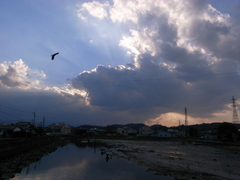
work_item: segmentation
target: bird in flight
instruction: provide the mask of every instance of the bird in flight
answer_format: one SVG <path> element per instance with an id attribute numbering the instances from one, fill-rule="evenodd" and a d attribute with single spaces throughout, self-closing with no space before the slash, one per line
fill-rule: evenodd
<path id="1" fill-rule="evenodd" d="M 54 60 L 54 57 L 60 53 L 58 51 L 57 53 L 50 55 L 52 56 L 52 60 Z"/>

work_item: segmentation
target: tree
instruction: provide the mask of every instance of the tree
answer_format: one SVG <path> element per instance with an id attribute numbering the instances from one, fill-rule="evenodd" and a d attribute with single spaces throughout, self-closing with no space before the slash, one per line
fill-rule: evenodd
<path id="1" fill-rule="evenodd" d="M 198 137 L 198 129 L 194 127 L 189 127 L 189 136 L 192 137 Z"/>
<path id="2" fill-rule="evenodd" d="M 217 134 L 219 139 L 223 140 L 232 141 L 236 139 L 233 137 L 237 137 L 235 136 L 238 132 L 238 131 L 235 125 L 231 123 L 223 122 L 225 123 L 220 124 L 218 127 Z"/>

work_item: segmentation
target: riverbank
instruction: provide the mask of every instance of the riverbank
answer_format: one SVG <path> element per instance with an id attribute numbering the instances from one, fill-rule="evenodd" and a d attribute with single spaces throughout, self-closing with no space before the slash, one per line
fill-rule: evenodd
<path id="1" fill-rule="evenodd" d="M 12 150 L 11 153 L 5 153 L 5 158 L 1 158 L 0 163 L 0 180 L 6 180 L 12 178 L 17 173 L 21 172 L 21 170 L 31 164 L 31 163 L 39 161 L 42 157 L 53 152 L 59 147 L 65 145 L 65 140 L 58 137 L 43 137 L 45 138 L 37 139 L 31 139 L 33 140 L 27 139 L 28 143 L 24 142 L 28 145 L 27 146 L 24 150 L 24 148 L 19 148 L 22 150 L 18 151 Z M 30 143 L 28 142 L 35 141 L 34 143 Z M 17 142 L 16 145 L 14 146 L 17 146 Z"/>
<path id="2" fill-rule="evenodd" d="M 148 170 L 154 171 L 160 174 L 167 175 L 174 177 L 177 179 L 199 179 L 210 180 L 214 179 L 219 180 L 227 179 L 240 180 L 240 173 L 239 169 L 240 165 L 240 146 L 218 146 L 190 144 L 186 142 L 180 141 L 148 141 L 126 140 L 110 140 L 104 139 L 100 141 L 106 144 L 109 149 L 108 150 L 113 152 L 114 155 L 118 157 L 123 158 L 129 161 L 133 164 L 136 164 L 145 168 Z"/>

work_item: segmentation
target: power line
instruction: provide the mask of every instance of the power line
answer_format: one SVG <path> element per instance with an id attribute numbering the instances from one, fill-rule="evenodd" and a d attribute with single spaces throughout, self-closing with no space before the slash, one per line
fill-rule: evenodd
<path id="1" fill-rule="evenodd" d="M 24 121 L 24 119 L 18 117 L 5 112 L 0 111 L 2 113 L 15 118 L 19 119 Z"/>
<path id="2" fill-rule="evenodd" d="M 33 113 L 31 112 L 30 112 L 18 109 L 10 107 L 0 104 L 0 106 L 10 109 L 17 111 L 19 111 L 27 113 Z"/>

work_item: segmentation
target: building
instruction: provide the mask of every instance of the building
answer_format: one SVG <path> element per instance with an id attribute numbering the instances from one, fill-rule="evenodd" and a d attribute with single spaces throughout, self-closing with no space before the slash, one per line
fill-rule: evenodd
<path id="1" fill-rule="evenodd" d="M 62 133 L 66 133 L 67 134 L 71 133 L 72 128 L 69 126 L 61 126 L 60 132 Z"/>
<path id="2" fill-rule="evenodd" d="M 130 128 L 124 127 L 126 128 L 118 128 L 116 131 L 117 134 L 121 136 L 136 136 L 137 135 L 137 131 L 131 128 Z"/>
<path id="3" fill-rule="evenodd" d="M 174 129 L 168 129 L 167 132 L 171 134 L 171 137 L 185 137 L 186 136 L 186 132 L 185 131 L 181 131 Z"/>
<path id="4" fill-rule="evenodd" d="M 152 134 L 151 137 L 163 137 L 168 138 L 172 137 L 171 133 L 162 131 L 161 131 L 156 134 Z"/>
<path id="5" fill-rule="evenodd" d="M 123 136 L 123 134 L 124 128 L 117 128 L 116 133 L 118 134 L 116 135 Z"/>
<path id="6" fill-rule="evenodd" d="M 70 126 L 66 125 L 64 124 L 66 123 L 59 123 L 59 125 L 56 125 L 55 123 L 49 126 L 50 128 L 51 133 L 60 133 L 67 134 L 71 133 L 72 129 Z"/>
<path id="7" fill-rule="evenodd" d="M 154 130 L 148 127 L 148 126 L 144 126 L 146 127 L 143 127 L 139 129 L 139 133 L 138 136 L 149 136 L 154 133 Z"/>
<path id="8" fill-rule="evenodd" d="M 206 132 L 206 134 L 201 138 L 207 139 L 211 139 L 211 140 L 219 138 L 217 136 L 217 132 L 215 131 L 210 131 L 212 130 Z"/>

